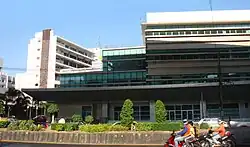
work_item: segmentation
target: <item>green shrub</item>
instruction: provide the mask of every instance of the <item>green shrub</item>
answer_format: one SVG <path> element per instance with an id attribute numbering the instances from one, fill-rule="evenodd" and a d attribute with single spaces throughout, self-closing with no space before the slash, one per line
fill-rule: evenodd
<path id="1" fill-rule="evenodd" d="M 78 130 L 78 124 L 76 123 L 67 123 L 63 124 L 57 123 L 53 123 L 55 124 L 51 124 L 51 130 L 60 131 L 73 131 Z"/>
<path id="2" fill-rule="evenodd" d="M 33 131 L 42 131 L 43 130 L 43 126 L 39 124 L 36 126 L 35 124 Z"/>
<path id="3" fill-rule="evenodd" d="M 109 130 L 110 126 L 111 125 L 105 124 L 100 124 L 94 125 L 86 124 L 88 125 L 83 125 L 79 126 L 80 131 L 85 132 L 91 132 L 89 133 L 98 132 L 104 132 Z"/>
<path id="4" fill-rule="evenodd" d="M 72 117 L 72 121 L 75 122 L 82 122 L 83 120 L 82 116 L 77 114 L 74 114 Z"/>
<path id="5" fill-rule="evenodd" d="M 205 123 L 203 123 L 200 125 L 200 129 L 208 129 L 209 128 L 209 124 Z"/>
<path id="6" fill-rule="evenodd" d="M 94 121 L 94 118 L 90 115 L 89 115 L 85 117 L 85 123 L 90 124 Z"/>
<path id="7" fill-rule="evenodd" d="M 134 112 L 133 107 L 133 103 L 130 99 L 126 99 L 128 100 L 125 100 L 120 114 L 120 120 L 122 125 L 126 127 L 130 127 L 131 123 L 132 124 L 134 120 L 133 114 Z"/>
<path id="8" fill-rule="evenodd" d="M 65 123 L 64 126 L 64 131 L 73 131 L 78 130 L 78 124 L 74 123 Z"/>
<path id="9" fill-rule="evenodd" d="M 10 123 L 7 128 L 9 130 L 19 130 L 19 121 L 14 121 Z"/>
<path id="10" fill-rule="evenodd" d="M 130 128 L 120 125 L 111 125 L 113 126 L 109 126 L 109 131 L 128 131 L 129 129 Z"/>
<path id="11" fill-rule="evenodd" d="M 9 121 L 5 120 L 1 120 L 0 123 L 0 128 L 7 128 L 10 123 Z"/>
<path id="12" fill-rule="evenodd" d="M 20 120 L 20 122 L 18 128 L 20 130 L 29 130 L 29 126 L 25 125 L 27 124 L 27 121 L 25 120 Z"/>
<path id="13" fill-rule="evenodd" d="M 167 118 L 166 117 L 166 112 L 167 112 L 164 104 L 161 100 L 157 100 L 155 104 L 155 118 L 157 123 L 162 123 L 166 122 Z"/>
<path id="14" fill-rule="evenodd" d="M 51 130 L 56 130 L 56 127 L 57 123 L 54 123 L 50 125 L 51 129 L 50 127 Z"/>
<path id="15" fill-rule="evenodd" d="M 180 130 L 182 126 L 181 127 L 181 123 L 177 122 L 167 122 L 165 123 L 154 123 L 152 126 L 152 130 L 155 131 L 178 131 Z"/>
<path id="16" fill-rule="evenodd" d="M 150 122 L 140 122 L 135 125 L 136 126 L 136 130 L 139 131 L 152 131 L 154 123 Z"/>

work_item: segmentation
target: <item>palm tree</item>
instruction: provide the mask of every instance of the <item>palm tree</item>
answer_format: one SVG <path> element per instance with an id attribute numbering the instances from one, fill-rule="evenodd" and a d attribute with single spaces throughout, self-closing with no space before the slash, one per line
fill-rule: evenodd
<path id="1" fill-rule="evenodd" d="M 14 88 L 9 88 L 7 92 L 5 94 L 5 105 L 7 109 L 9 115 L 9 108 L 11 108 L 13 114 L 19 119 L 26 119 L 27 117 L 26 113 L 27 111 L 28 106 L 30 106 L 31 102 L 31 98 L 27 96 L 22 92 L 21 91 Z"/>

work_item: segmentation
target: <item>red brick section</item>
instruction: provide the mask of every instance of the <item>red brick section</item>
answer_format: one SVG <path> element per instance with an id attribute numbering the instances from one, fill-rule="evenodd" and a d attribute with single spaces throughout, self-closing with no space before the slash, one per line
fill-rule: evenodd
<path id="1" fill-rule="evenodd" d="M 40 75 L 40 88 L 47 88 L 48 71 L 49 56 L 49 52 L 50 38 L 50 33 L 51 29 L 46 29 L 48 30 L 43 30 L 42 44 L 41 57 Z"/>

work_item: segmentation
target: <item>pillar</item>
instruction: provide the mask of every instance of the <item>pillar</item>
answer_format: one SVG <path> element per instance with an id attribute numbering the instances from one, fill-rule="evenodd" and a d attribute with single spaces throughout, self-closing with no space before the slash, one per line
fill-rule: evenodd
<path id="1" fill-rule="evenodd" d="M 149 102 L 150 112 L 150 120 L 151 122 L 155 122 L 155 101 L 154 100 L 150 100 Z"/>
<path id="2" fill-rule="evenodd" d="M 202 91 L 200 94 L 200 116 L 201 118 L 205 118 L 207 116 L 206 111 L 207 111 L 206 108 L 206 101 L 204 100 L 204 96 Z"/>

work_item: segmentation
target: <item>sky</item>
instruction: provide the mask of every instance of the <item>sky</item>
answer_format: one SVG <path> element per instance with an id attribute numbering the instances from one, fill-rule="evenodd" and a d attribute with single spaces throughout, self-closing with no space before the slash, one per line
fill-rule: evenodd
<path id="1" fill-rule="evenodd" d="M 29 40 L 33 37 L 35 33 L 47 28 L 51 28 L 55 31 L 56 35 L 62 36 L 87 48 L 93 48 L 101 45 L 101 47 L 110 46 L 133 46 L 142 45 L 142 41 L 140 23 L 145 20 L 146 12 L 166 12 L 187 11 L 210 10 L 209 0 L 0 0 L 0 19 L 1 17 L 0 26 L 0 41 L 1 45 L 0 50 L 0 57 L 4 59 L 4 67 L 7 67 L 4 71 L 12 75 L 19 73 L 25 72 L 27 55 L 27 48 Z M 250 9 L 250 0 L 212 0 L 213 10 Z M 8 68 L 20 68 L 17 70 L 6 70 Z"/>

